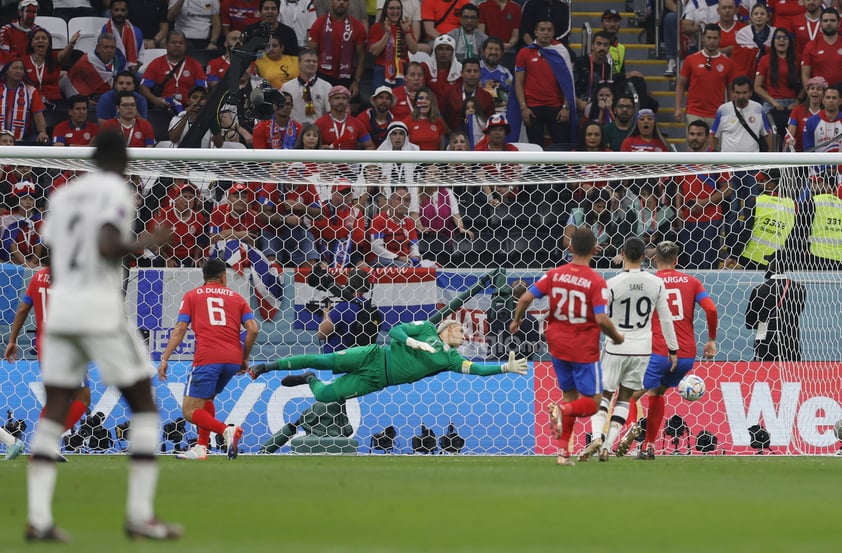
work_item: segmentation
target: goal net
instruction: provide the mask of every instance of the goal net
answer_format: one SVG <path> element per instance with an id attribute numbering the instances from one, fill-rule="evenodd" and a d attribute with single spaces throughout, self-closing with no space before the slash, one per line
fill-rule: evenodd
<path id="1" fill-rule="evenodd" d="M 520 333 L 513 336 L 506 330 L 516 298 L 546 270 L 569 260 L 566 236 L 578 226 L 589 226 L 599 239 L 594 264 L 606 279 L 620 271 L 616 258 L 626 237 L 640 236 L 650 247 L 665 239 L 681 245 L 679 268 L 699 278 L 719 308 L 718 353 L 710 362 L 700 358 L 707 331 L 703 311 L 695 312 L 699 359 L 693 371 L 705 380 L 707 393 L 696 402 L 683 401 L 673 389 L 667 393 L 666 426 L 656 429 L 658 454 L 751 453 L 833 454 L 840 448 L 833 427 L 842 418 L 840 328 L 842 290 L 842 204 L 836 154 L 645 154 L 531 151 L 498 153 L 197 150 L 149 149 L 131 152 L 130 184 L 137 189 L 137 232 L 164 222 L 176 226 L 176 241 L 162 250 L 139 252 L 127 263 L 126 300 L 128 312 L 143 333 L 155 364 L 167 344 L 183 294 L 201 283 L 200 262 L 212 255 L 229 263 L 229 285 L 250 300 L 261 326 L 253 362 L 324 350 L 317 332 L 326 307 L 341 301 L 350 285 L 349 266 L 362 265 L 369 274 L 370 289 L 365 293 L 383 316 L 376 341 L 388 344 L 388 329 L 401 322 L 457 317 L 467 332 L 462 354 L 474 361 L 504 360 L 512 348 L 530 359 L 530 375 L 473 376 L 449 372 L 353 399 L 340 406 L 317 404 L 308 386 L 282 387 L 280 370 L 257 378 L 236 377 L 216 399 L 217 419 L 244 426 L 242 452 L 458 452 L 462 454 L 554 454 L 545 406 L 561 397 L 542 333 L 547 301 L 536 300 Z M 22 296 L 43 255 L 38 236 L 40 215 L 49 210 L 49 192 L 90 168 L 88 148 L 5 147 L 1 149 L 3 206 L 0 287 L 5 342 Z M 0 398 L 9 427 L 29 439 L 43 402 L 34 338 L 34 322 L 30 315 L 17 342 L 19 361 L 2 363 Z M 65 435 L 65 453 L 117 452 L 126 448 L 126 409 L 92 369 L 90 414 Z M 168 382 L 155 382 L 164 425 L 163 451 L 183 450 L 196 438 L 196 429 L 182 420 L 181 403 L 190 370 L 194 340 L 190 332 L 172 359 Z M 796 284 L 771 299 L 751 294 L 763 281 L 771 258 Z M 584 445 L 591 425 L 576 423 L 576 450 Z M 795 336 L 776 352 L 764 347 L 777 335 Z M 310 275 L 315 262 L 329 269 L 317 279 Z M 236 236 L 224 230 L 240 224 L 249 232 Z M 318 376 L 327 381 L 336 377 L 325 371 Z M 803 311 L 796 291 L 803 287 Z"/>

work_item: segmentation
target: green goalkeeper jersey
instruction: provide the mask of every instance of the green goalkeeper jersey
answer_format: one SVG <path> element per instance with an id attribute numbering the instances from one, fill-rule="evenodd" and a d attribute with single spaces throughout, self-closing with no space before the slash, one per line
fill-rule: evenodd
<path id="1" fill-rule="evenodd" d="M 429 322 L 412 322 L 395 326 L 390 331 L 391 342 L 386 348 L 386 374 L 388 385 L 395 385 L 409 383 L 446 371 L 485 376 L 502 373 L 500 364 L 478 364 L 464 358 L 458 350 L 447 345 L 439 338 L 435 326 Z M 407 336 L 426 343 L 435 348 L 435 354 L 410 348 L 405 344 Z"/>

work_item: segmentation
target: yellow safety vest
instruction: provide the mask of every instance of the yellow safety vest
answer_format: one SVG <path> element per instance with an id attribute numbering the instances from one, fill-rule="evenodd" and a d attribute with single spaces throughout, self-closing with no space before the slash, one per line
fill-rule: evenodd
<path id="1" fill-rule="evenodd" d="M 782 247 L 795 226 L 795 203 L 793 199 L 762 194 L 756 198 L 754 218 L 754 223 L 751 236 L 743 252 L 742 256 L 763 265 L 768 264 L 764 257 L 777 251 Z"/>
<path id="2" fill-rule="evenodd" d="M 810 252 L 817 257 L 837 261 L 842 261 L 842 199 L 832 194 L 822 194 L 814 197 L 815 211 L 809 240 L 810 244 Z"/>
<path id="3" fill-rule="evenodd" d="M 609 54 L 613 61 L 614 66 L 613 70 L 616 74 L 622 72 L 625 59 L 625 46 L 619 42 L 617 45 L 613 45 L 609 47 Z"/>

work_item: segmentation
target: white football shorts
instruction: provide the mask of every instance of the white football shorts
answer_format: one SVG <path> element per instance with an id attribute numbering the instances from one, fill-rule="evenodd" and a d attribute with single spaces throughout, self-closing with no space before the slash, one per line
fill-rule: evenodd
<path id="1" fill-rule="evenodd" d="M 618 355 L 605 352 L 602 358 L 603 376 L 603 386 L 604 390 L 614 392 L 621 386 L 631 390 L 643 390 L 643 378 L 649 362 L 649 355 Z"/>

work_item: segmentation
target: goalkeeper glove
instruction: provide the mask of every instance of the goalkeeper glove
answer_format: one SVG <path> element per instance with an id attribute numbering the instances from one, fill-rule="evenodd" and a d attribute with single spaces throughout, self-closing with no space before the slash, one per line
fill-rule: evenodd
<path id="1" fill-rule="evenodd" d="M 501 373 L 515 373 L 521 375 L 526 375 L 528 366 L 527 361 L 525 358 L 516 359 L 516 355 L 514 351 L 510 351 L 509 356 L 509 360 L 501 366 Z"/>
<path id="2" fill-rule="evenodd" d="M 424 351 L 430 353 L 435 353 L 435 348 L 431 345 L 425 342 L 422 342 L 413 338 L 409 337 L 406 341 L 406 346 L 413 349 Z"/>

